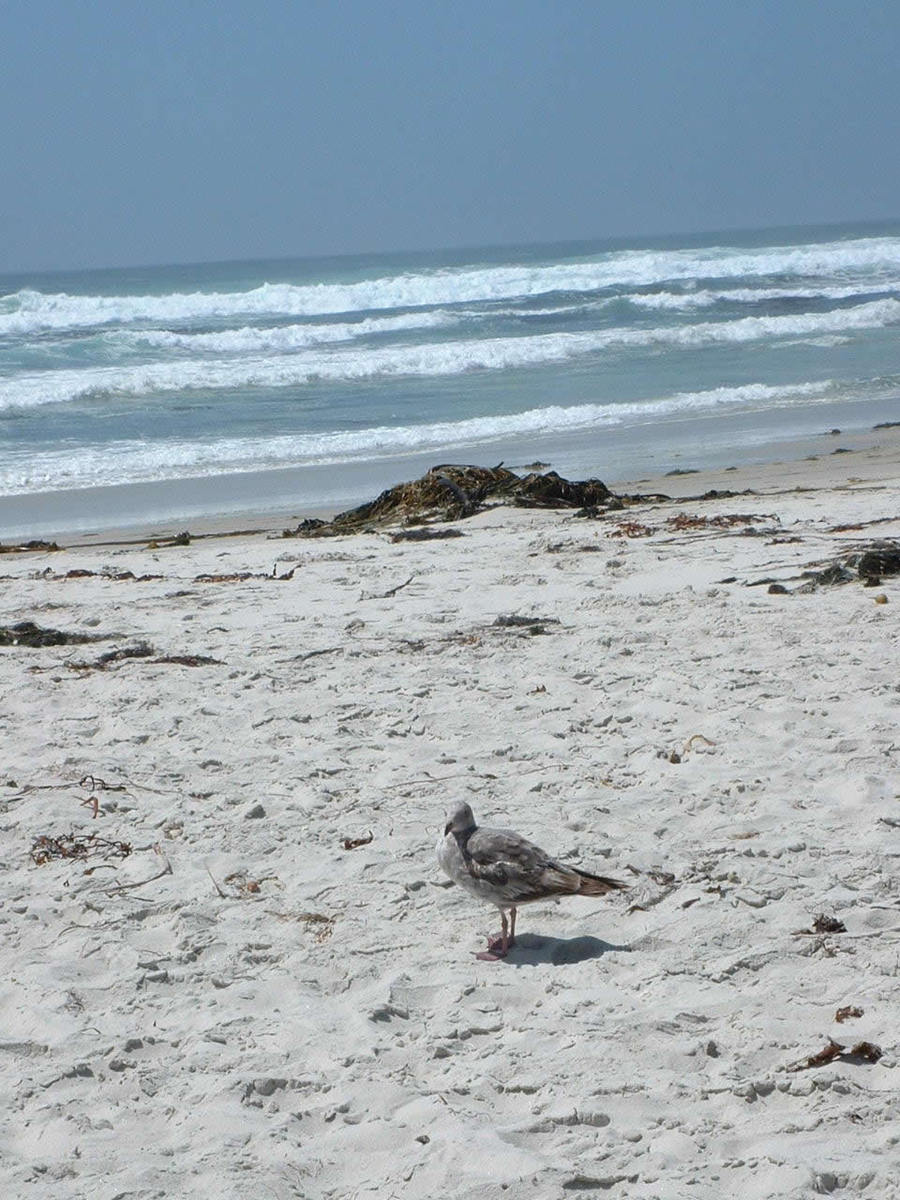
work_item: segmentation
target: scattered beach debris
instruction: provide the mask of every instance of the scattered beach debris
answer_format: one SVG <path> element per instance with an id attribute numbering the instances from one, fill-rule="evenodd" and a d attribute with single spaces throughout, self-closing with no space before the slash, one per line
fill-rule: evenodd
<path id="1" fill-rule="evenodd" d="M 462 531 L 452 527 L 444 529 L 434 529 L 426 527 L 418 527 L 408 530 L 404 530 L 391 534 L 390 539 L 392 543 L 413 542 L 451 539 L 465 536 Z"/>
<path id="2" fill-rule="evenodd" d="M 660 890 L 654 894 L 642 893 L 640 901 L 631 904 L 625 911 L 630 915 L 636 912 L 645 912 L 659 904 L 675 891 L 680 885 L 674 873 L 655 868 L 651 868 L 646 871 L 628 862 L 625 867 L 631 874 L 649 879 Z"/>
<path id="3" fill-rule="evenodd" d="M 91 669 L 104 670 L 111 664 L 131 658 L 144 658 L 151 657 L 155 652 L 154 647 L 145 641 L 140 641 L 135 644 L 107 652 L 100 656 L 94 663 L 86 664 L 68 664 L 74 669 Z"/>
<path id="4" fill-rule="evenodd" d="M 5 554 L 32 551 L 58 551 L 62 548 L 55 542 L 49 542 L 41 540 L 29 540 L 29 541 L 7 545 L 0 543 L 0 554 Z"/>
<path id="5" fill-rule="evenodd" d="M 147 542 L 146 548 L 151 550 L 179 546 L 187 546 L 191 544 L 192 536 L 189 531 L 184 531 L 178 534 L 168 537 L 154 538 Z"/>
<path id="6" fill-rule="evenodd" d="M 758 495 L 757 490 L 750 488 L 746 488 L 739 491 L 724 489 L 710 489 L 697 497 L 689 497 L 683 499 L 692 500 L 707 501 L 719 499 L 728 499 L 740 496 L 753 496 Z M 728 467 L 726 471 L 736 471 L 737 467 Z"/>
<path id="7" fill-rule="evenodd" d="M 694 747 L 696 742 L 708 747 L 715 747 L 717 743 L 700 733 L 695 733 L 688 738 L 684 744 L 683 751 L 685 754 L 691 751 Z"/>
<path id="8" fill-rule="evenodd" d="M 900 542 L 886 539 L 880 539 L 854 547 L 850 553 L 819 569 L 808 569 L 802 573 L 802 577 L 808 580 L 807 589 L 822 585 L 844 584 L 858 579 L 869 586 L 877 586 L 882 577 L 900 574 Z"/>
<path id="9" fill-rule="evenodd" d="M 178 655 L 164 655 L 153 659 L 154 664 L 164 664 L 179 665 L 191 667 L 196 667 L 208 665 L 224 665 L 222 661 L 209 656 L 194 654 L 190 654 Z"/>
<path id="10" fill-rule="evenodd" d="M 842 921 L 835 917 L 820 913 L 815 918 L 810 929 L 802 929 L 794 931 L 795 936 L 839 933 L 846 932 L 846 927 Z"/>
<path id="11" fill-rule="evenodd" d="M 858 1018 L 864 1016 L 864 1010 L 858 1006 L 846 1005 L 837 1010 L 835 1016 L 835 1021 L 839 1023 L 843 1023 L 848 1020 Z"/>
<path id="12" fill-rule="evenodd" d="M 652 527 L 636 521 L 618 522 L 616 529 L 610 530 L 610 537 L 616 537 L 639 538 L 651 536 L 655 531 Z"/>
<path id="13" fill-rule="evenodd" d="M 34 839 L 30 852 L 33 862 L 37 865 L 43 865 L 55 859 L 68 859 L 85 860 L 92 857 L 111 857 L 124 858 L 129 856 L 133 849 L 130 843 L 103 837 L 96 833 L 82 834 L 71 833 L 60 835 L 40 835 Z"/>
<path id="14" fill-rule="evenodd" d="M 561 626 L 561 621 L 556 618 L 537 615 L 529 616 L 517 614 L 498 615 L 493 623 L 493 627 L 503 629 L 513 629 L 524 630 L 529 636 L 538 636 L 547 633 L 546 625 Z"/>
<path id="15" fill-rule="evenodd" d="M 666 519 L 666 527 L 675 530 L 702 529 L 722 529 L 737 526 L 747 526 L 765 521 L 778 520 L 773 514 L 721 514 L 713 516 L 707 516 L 695 514 L 680 513 Z"/>
<path id="16" fill-rule="evenodd" d="M 871 544 L 860 552 L 855 564 L 860 577 L 875 576 L 890 576 L 900 573 L 900 543 L 889 540 L 880 540 Z"/>
<path id="17" fill-rule="evenodd" d="M 554 542 L 549 544 L 545 547 L 544 552 L 550 554 L 565 553 L 602 553 L 604 548 L 600 544 L 594 543 Z M 577 516 L 581 514 L 574 514 Z"/>
<path id="18" fill-rule="evenodd" d="M 318 944 L 322 944 L 331 936 L 334 927 L 335 917 L 310 911 L 302 911 L 297 913 L 272 910 L 265 910 L 271 915 L 277 919 L 284 921 L 295 921 L 307 927 L 309 931 L 313 933 L 313 940 Z"/>
<path id="19" fill-rule="evenodd" d="M 346 837 L 342 839 L 342 846 L 345 851 L 349 851 L 367 845 L 373 841 L 374 836 L 372 832 L 368 830 L 367 834 L 356 838 Z"/>
<path id="20" fill-rule="evenodd" d="M 680 750 L 675 748 L 669 749 L 662 749 L 657 752 L 657 757 L 662 758 L 673 764 L 680 764 L 685 756 L 694 750 L 695 744 L 712 748 L 716 747 L 716 742 L 697 732 L 688 738 L 683 744 Z"/>
<path id="21" fill-rule="evenodd" d="M 258 879 L 249 878 L 244 871 L 231 872 L 223 881 L 240 893 L 246 895 L 254 895 L 259 894 L 263 883 L 278 880 L 276 875 L 264 876 Z"/>
<path id="22" fill-rule="evenodd" d="M 69 632 L 39 626 L 32 621 L 26 620 L 11 626 L 0 626 L 0 646 L 25 646 L 34 648 L 63 645 L 85 644 L 114 637 L 114 634 L 88 634 Z"/>
<path id="23" fill-rule="evenodd" d="M 830 1038 L 825 1047 L 821 1050 L 788 1066 L 786 1070 L 795 1071 L 815 1068 L 826 1065 L 837 1060 L 850 1063 L 862 1062 L 875 1063 L 882 1057 L 882 1049 L 875 1044 L 865 1041 L 859 1042 L 848 1051 L 844 1045 Z"/>
<path id="24" fill-rule="evenodd" d="M 218 895 L 224 899 L 247 899 L 260 896 L 262 884 L 269 882 L 275 882 L 279 887 L 283 886 L 278 876 L 273 874 L 256 878 L 250 877 L 246 871 L 238 870 L 230 873 L 223 881 L 228 887 L 229 891 L 223 890 L 207 866 L 206 870 Z"/>
<path id="25" fill-rule="evenodd" d="M 256 579 L 281 582 L 292 580 L 296 567 L 290 569 L 281 575 L 277 574 L 277 562 L 271 572 L 252 572 L 248 571 L 214 574 L 201 574 L 194 577 L 193 583 L 209 583 L 214 584 L 236 582 L 243 582 Z"/>
<path id="26" fill-rule="evenodd" d="M 345 647 L 337 646 L 308 651 L 294 657 L 293 661 L 302 662 L 315 657 L 341 652 Z"/>
<path id="27" fill-rule="evenodd" d="M 484 509 L 487 502 L 533 508 L 575 509 L 575 517 L 593 519 L 638 503 L 668 503 L 673 499 L 665 493 L 615 494 L 598 478 L 572 482 L 553 471 L 530 470 L 524 477 L 500 464 L 495 467 L 447 464 L 433 467 L 418 479 L 393 486 L 369 502 L 338 514 L 333 519 L 307 518 L 282 532 L 283 537 L 328 537 L 367 531 L 372 532 L 392 524 L 424 526 L 440 521 L 462 520 Z M 695 518 L 698 527 L 723 527 L 752 524 L 765 518 L 751 513 L 715 518 Z M 740 495 L 757 495 L 751 488 L 741 492 L 713 489 L 689 499 L 695 502 L 725 499 Z M 460 536 L 460 531 L 436 533 L 416 530 L 391 535 L 398 541 Z M 621 536 L 648 536 L 652 530 L 636 522 L 623 524 Z M 692 469 L 679 469 L 668 474 L 681 475 L 697 473 Z"/>
<path id="28" fill-rule="evenodd" d="M 302 521 L 295 528 L 282 531 L 285 537 L 319 537 L 353 533 L 397 523 L 423 525 L 437 521 L 464 519 L 481 510 L 488 499 L 523 507 L 572 508 L 622 508 L 623 499 L 614 495 L 601 480 L 570 481 L 551 471 L 521 476 L 501 465 L 491 468 L 468 465 L 443 464 L 430 469 L 419 479 L 402 483 L 385 490 L 374 500 L 341 513 L 328 522 L 313 518 Z"/>
<path id="29" fill-rule="evenodd" d="M 382 593 L 371 594 L 371 595 L 364 594 L 359 598 L 364 599 L 384 599 L 391 598 L 410 584 L 415 578 L 415 574 L 403 582 L 388 590 Z"/>
<path id="30" fill-rule="evenodd" d="M 221 661 L 208 656 L 189 654 L 159 655 L 152 645 L 144 641 L 140 641 L 135 644 L 107 652 L 94 661 L 70 662 L 65 665 L 71 670 L 85 672 L 94 670 L 103 671 L 114 664 L 128 660 L 141 659 L 151 659 L 154 664 L 165 664 L 195 667 L 206 665 L 223 665 Z"/>
<path id="31" fill-rule="evenodd" d="M 143 574 L 139 576 L 130 570 L 116 571 L 109 568 L 98 570 L 83 568 L 73 568 L 61 573 L 54 572 L 48 568 L 36 573 L 31 577 L 54 582 L 65 582 L 87 578 L 97 578 L 113 581 L 131 581 L 138 582 L 161 581 L 166 577 L 161 574 Z"/>
<path id="32" fill-rule="evenodd" d="M 60 575 L 44 575 L 49 579 L 66 581 L 78 578 L 97 577 L 114 581 L 126 581 L 145 582 L 162 580 L 166 577 L 161 574 L 144 574 L 137 576 L 129 570 L 119 572 L 108 570 L 95 571 L 87 569 L 72 569 Z"/>
<path id="33" fill-rule="evenodd" d="M 153 850 L 163 860 L 164 865 L 160 871 L 146 879 L 139 880 L 128 883 L 114 883 L 109 894 L 141 888 L 167 875 L 174 874 L 171 863 L 159 845 L 154 845 Z"/>
<path id="34" fill-rule="evenodd" d="M 79 802 L 82 807 L 87 807 L 92 809 L 91 815 L 92 819 L 96 819 L 100 813 L 100 805 L 99 798 L 94 794 L 93 794 Z"/>

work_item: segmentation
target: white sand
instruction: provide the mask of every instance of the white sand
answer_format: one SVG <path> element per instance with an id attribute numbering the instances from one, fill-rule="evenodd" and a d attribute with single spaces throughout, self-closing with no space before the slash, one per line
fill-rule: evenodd
<path id="1" fill-rule="evenodd" d="M 13 1197 L 466 1197 L 789 1197 L 899 1194 L 897 971 L 900 967 L 899 580 L 776 596 L 746 583 L 773 576 L 795 590 L 800 571 L 874 537 L 900 537 L 900 457 L 894 448 L 866 467 L 861 453 L 769 472 L 728 473 L 716 486 L 766 486 L 760 495 L 641 508 L 589 522 L 564 513 L 493 510 L 459 524 L 465 538 L 395 546 L 384 535 L 292 542 L 257 536 L 196 541 L 187 547 L 101 546 L 1 557 L 3 625 L 17 621 L 115 636 L 86 646 L 0 648 L 3 818 L 0 1194 Z M 512 825 L 564 859 L 633 882 L 627 897 L 530 906 L 519 914 L 520 943 L 503 964 L 474 959 L 497 916 L 442 879 L 432 851 L 450 799 L 467 799 L 484 823 Z M 31 862 L 35 838 L 74 832 L 130 842 L 131 857 Z M 830 1039 L 879 1044 L 882 1060 L 788 1071 Z M 99 671 L 75 667 L 143 639 L 160 655 L 201 654 L 219 661 L 198 667 L 126 657 Z M 753 525 L 672 530 L 676 513 L 758 516 Z M 510 612 L 558 618 L 541 636 L 492 624 Z M 271 572 L 294 578 L 197 583 L 198 573 Z M 845 922 L 846 934 L 798 936 L 822 912 Z M 623 520 L 653 527 L 647 537 L 614 536 Z M 709 477 L 679 477 L 681 492 L 702 492 Z M 861 1007 L 864 1016 L 836 1025 L 842 1005 Z M 371 843 L 346 851 L 341 841 L 372 833 Z M 160 580 L 113 579 L 126 570 Z"/>

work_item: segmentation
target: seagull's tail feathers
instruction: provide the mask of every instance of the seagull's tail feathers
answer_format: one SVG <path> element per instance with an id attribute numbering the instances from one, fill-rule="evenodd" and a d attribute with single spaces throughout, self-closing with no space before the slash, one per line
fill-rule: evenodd
<path id="1" fill-rule="evenodd" d="M 628 890 L 628 884 L 612 878 L 599 876 L 574 868 L 575 873 L 578 877 L 580 885 L 578 889 L 578 894 L 586 896 L 598 896 L 607 894 L 614 891 Z"/>

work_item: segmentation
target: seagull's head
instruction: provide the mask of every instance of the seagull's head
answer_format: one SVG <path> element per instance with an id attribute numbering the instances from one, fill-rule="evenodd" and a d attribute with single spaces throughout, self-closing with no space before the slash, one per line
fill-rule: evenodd
<path id="1" fill-rule="evenodd" d="M 476 827 L 476 823 L 472 809 L 467 803 L 458 803 L 447 810 L 444 834 L 460 834 L 473 831 Z"/>

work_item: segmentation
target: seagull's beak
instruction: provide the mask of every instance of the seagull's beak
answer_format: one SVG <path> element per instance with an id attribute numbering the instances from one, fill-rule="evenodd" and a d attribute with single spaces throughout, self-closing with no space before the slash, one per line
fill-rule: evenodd
<path id="1" fill-rule="evenodd" d="M 445 838 L 451 831 L 452 827 L 452 822 L 448 822 L 445 827 L 444 834 Z"/>

